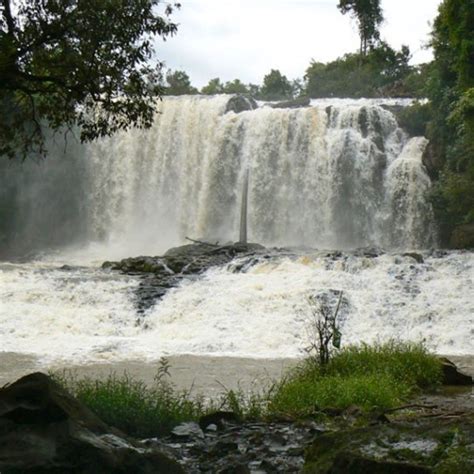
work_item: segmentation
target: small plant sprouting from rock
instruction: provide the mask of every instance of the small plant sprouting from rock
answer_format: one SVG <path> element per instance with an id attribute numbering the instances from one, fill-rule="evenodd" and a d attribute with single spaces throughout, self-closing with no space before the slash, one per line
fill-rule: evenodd
<path id="1" fill-rule="evenodd" d="M 331 306 L 327 301 L 322 300 L 316 295 L 309 295 L 308 300 L 311 312 L 311 321 L 309 329 L 310 344 L 305 349 L 309 356 L 322 366 L 324 366 L 328 364 L 332 351 L 332 347 L 339 349 L 341 344 L 341 333 L 338 324 L 337 319 L 341 304 L 343 293 L 340 290 L 338 302 L 334 311 Z"/>

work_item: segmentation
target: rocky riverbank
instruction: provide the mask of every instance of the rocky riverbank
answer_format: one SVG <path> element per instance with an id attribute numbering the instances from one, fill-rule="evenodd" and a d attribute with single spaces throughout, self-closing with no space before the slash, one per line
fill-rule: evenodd
<path id="1" fill-rule="evenodd" d="M 343 410 L 318 410 L 303 419 L 242 420 L 238 412 L 215 412 L 202 417 L 196 422 L 186 422 L 175 427 L 169 436 L 137 440 L 106 424 L 45 374 L 31 374 L 0 390 L 0 471 L 8 473 L 85 473 L 162 473 L 271 473 L 275 472 L 356 473 L 435 474 L 472 472 L 474 465 L 474 411 L 471 387 L 462 388 L 444 387 L 416 399 L 405 406 L 389 410 L 373 410 L 368 414 L 354 406 Z"/>

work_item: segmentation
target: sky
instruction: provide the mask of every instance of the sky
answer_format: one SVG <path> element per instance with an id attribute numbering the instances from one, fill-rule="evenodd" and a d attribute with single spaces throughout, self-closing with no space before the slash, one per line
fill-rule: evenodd
<path id="1" fill-rule="evenodd" d="M 184 70 L 188 73 L 194 86 L 201 87 L 217 76 L 224 82 L 238 78 L 247 83 L 261 84 L 264 76 L 272 69 L 278 69 L 290 79 L 301 78 L 312 60 L 326 62 L 358 49 L 359 41 L 356 22 L 347 15 L 342 15 L 337 8 L 338 0 L 181 0 L 181 9 L 172 16 L 173 21 L 179 24 L 177 35 L 157 44 L 157 58 L 165 62 L 167 68 Z M 429 39 L 430 23 L 435 17 L 441 0 L 381 0 L 385 21 L 381 28 L 381 38 L 397 49 L 403 44 L 408 44 L 412 52 L 412 64 L 431 60 L 431 52 L 424 47 Z"/>

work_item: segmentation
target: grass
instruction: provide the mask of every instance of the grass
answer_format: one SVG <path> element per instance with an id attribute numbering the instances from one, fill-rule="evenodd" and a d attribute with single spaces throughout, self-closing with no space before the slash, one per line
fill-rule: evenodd
<path id="1" fill-rule="evenodd" d="M 270 419 L 283 415 L 297 418 L 312 414 L 319 409 L 330 408 L 345 408 L 355 405 L 366 411 L 376 408 L 391 408 L 399 405 L 423 388 L 439 383 L 441 376 L 440 364 L 437 358 L 426 351 L 421 345 L 392 342 L 386 344 L 369 346 L 365 344 L 346 348 L 337 352 L 326 366 L 321 366 L 314 357 L 306 359 L 281 381 L 275 383 L 262 392 L 246 393 L 242 390 L 227 390 L 220 400 L 207 402 L 201 397 L 192 397 L 190 392 L 176 390 L 169 378 L 167 360 L 162 361 L 153 384 L 149 386 L 127 374 L 120 376 L 112 374 L 105 379 L 78 378 L 69 371 L 53 375 L 56 380 L 99 416 L 105 422 L 133 436 L 140 437 L 152 437 L 167 433 L 176 425 L 185 421 L 198 420 L 200 416 L 216 410 L 230 410 L 243 419 Z"/>
<path id="2" fill-rule="evenodd" d="M 204 414 L 210 407 L 206 407 L 202 397 L 191 398 L 190 393 L 185 391 L 176 391 L 173 385 L 168 378 L 168 367 L 166 361 L 162 361 L 152 385 L 148 385 L 126 373 L 119 375 L 112 373 L 105 379 L 79 378 L 73 373 L 67 371 L 51 374 L 56 381 L 99 416 L 106 423 L 136 437 L 152 437 L 168 433 L 173 427 L 182 422 L 195 420 Z"/>
<path id="3" fill-rule="evenodd" d="M 289 414 L 293 416 L 303 416 L 322 408 L 346 408 L 354 404 L 367 411 L 376 408 L 392 408 L 399 405 L 422 389 L 439 383 L 441 379 L 441 366 L 436 356 L 429 354 L 422 345 L 391 341 L 387 344 L 350 346 L 335 354 L 326 366 L 321 366 L 315 358 L 308 358 L 280 383 L 269 405 L 270 412 Z"/>

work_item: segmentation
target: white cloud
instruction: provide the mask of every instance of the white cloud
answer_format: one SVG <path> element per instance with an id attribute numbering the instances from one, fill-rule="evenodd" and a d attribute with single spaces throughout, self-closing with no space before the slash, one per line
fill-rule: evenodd
<path id="1" fill-rule="evenodd" d="M 261 83 L 263 76 L 273 68 L 277 68 L 291 79 L 303 76 L 312 58 L 325 62 L 357 49 L 359 41 L 355 23 L 338 11 L 336 0 L 182 0 L 182 9 L 172 16 L 179 25 L 178 34 L 158 47 L 158 57 L 166 62 L 168 67 L 187 71 L 194 85 L 201 87 L 214 77 L 219 77 L 225 81 L 239 78 L 245 82 Z M 382 0 L 386 21 L 381 29 L 382 37 L 397 49 L 402 44 L 408 44 L 413 53 L 414 63 L 430 60 L 430 52 L 422 49 L 422 44 L 427 42 L 430 29 L 427 23 L 435 17 L 440 0 Z"/>

